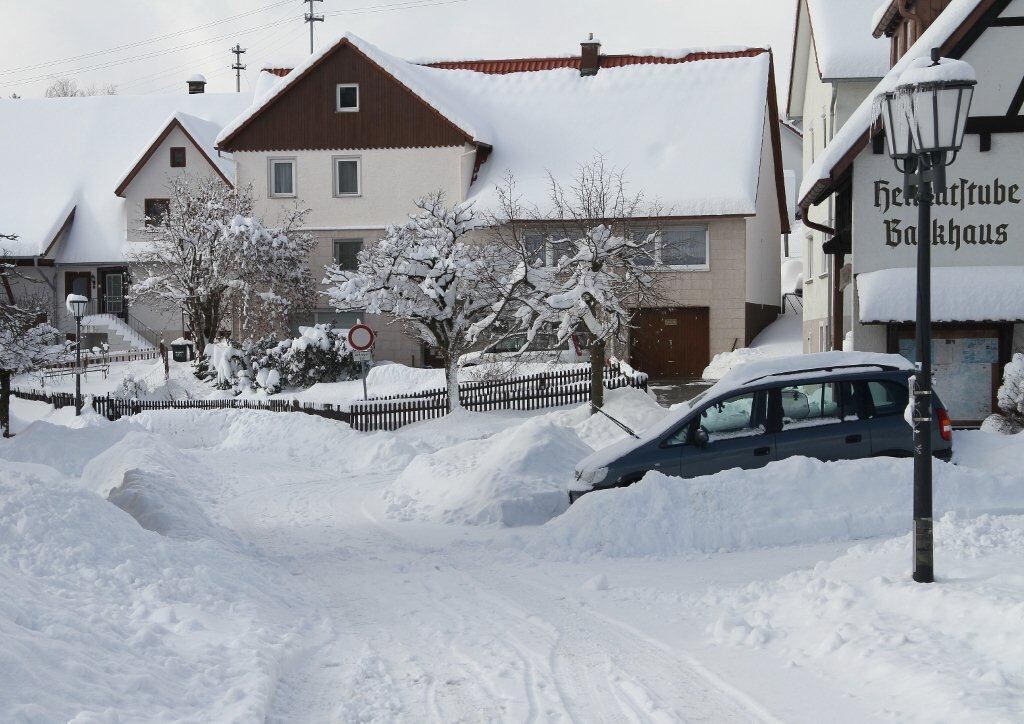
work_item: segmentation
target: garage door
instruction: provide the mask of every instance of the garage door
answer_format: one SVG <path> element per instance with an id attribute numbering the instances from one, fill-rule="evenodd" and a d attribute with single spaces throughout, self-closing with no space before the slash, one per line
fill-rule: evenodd
<path id="1" fill-rule="evenodd" d="M 640 311 L 634 323 L 631 351 L 631 365 L 655 377 L 700 377 L 709 360 L 709 311 L 707 307 L 687 307 L 683 308 L 646 309 Z"/>

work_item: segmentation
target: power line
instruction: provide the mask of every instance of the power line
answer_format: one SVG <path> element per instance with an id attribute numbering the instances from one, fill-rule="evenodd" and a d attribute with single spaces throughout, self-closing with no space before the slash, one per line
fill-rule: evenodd
<path id="1" fill-rule="evenodd" d="M 20 71 L 37 69 L 129 49 L 150 43 L 157 42 L 189 33 L 263 12 L 270 9 L 291 3 L 291 0 L 277 0 L 279 1 L 255 9 L 229 16 L 188 28 L 113 47 L 59 59 L 0 70 L 0 76 Z"/>
<path id="2" fill-rule="evenodd" d="M 333 11 L 324 14 L 328 17 L 332 17 L 341 15 L 362 14 L 366 14 L 380 12 L 388 12 L 398 10 L 404 10 L 463 3 L 471 1 L 469 0 L 399 0 L 399 2 Z"/>
<path id="3" fill-rule="evenodd" d="M 179 51 L 193 48 L 230 38 L 254 32 L 282 24 L 285 20 L 278 20 L 249 28 L 244 30 L 232 32 L 170 48 L 154 51 L 139 55 L 112 61 L 106 61 L 97 65 L 87 66 L 61 72 L 60 74 L 73 76 L 78 74 L 111 67 L 140 60 L 144 60 Z M 55 77 L 55 71 L 35 76 L 20 78 L 10 81 L 4 81 L 10 84 L 21 83 L 29 83 Z"/>

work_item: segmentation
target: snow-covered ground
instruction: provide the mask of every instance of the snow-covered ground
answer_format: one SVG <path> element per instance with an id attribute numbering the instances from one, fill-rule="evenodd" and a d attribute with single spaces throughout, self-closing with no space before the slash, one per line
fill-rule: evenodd
<path id="1" fill-rule="evenodd" d="M 620 438 L 620 429 L 580 407 L 536 412 L 464 413 L 386 433 L 358 433 L 336 422 L 311 416 L 234 410 L 149 412 L 113 423 L 17 400 L 14 439 L 0 441 L 0 638 L 0 721 L 430 721 L 1012 721 L 1024 718 L 1024 476 L 1019 469 L 1024 437 L 957 432 L 955 466 L 936 464 L 937 585 L 909 583 L 911 461 L 879 460 L 832 464 L 800 459 L 688 481 L 653 475 L 627 489 L 587 495 L 566 512 L 561 492 L 574 458 Z M 610 392 L 607 410 L 641 429 L 670 414 L 636 389 Z"/>
<path id="2" fill-rule="evenodd" d="M 788 308 L 786 313 L 781 315 L 755 338 L 749 347 L 743 347 L 732 351 L 716 354 L 702 374 L 703 379 L 718 380 L 733 367 L 763 357 L 778 357 L 802 354 L 802 315 Z"/>

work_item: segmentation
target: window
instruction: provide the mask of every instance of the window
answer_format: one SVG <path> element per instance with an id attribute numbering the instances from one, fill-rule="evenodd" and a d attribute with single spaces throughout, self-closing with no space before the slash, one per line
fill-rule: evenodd
<path id="1" fill-rule="evenodd" d="M 660 233 L 658 241 L 658 250 L 661 264 L 667 266 L 696 267 L 708 267 L 708 231 L 706 226 L 691 226 L 665 229 Z"/>
<path id="2" fill-rule="evenodd" d="M 145 199 L 144 204 L 144 223 L 146 227 L 154 227 L 163 225 L 166 221 L 169 213 L 169 199 Z"/>
<path id="3" fill-rule="evenodd" d="M 186 167 L 186 147 L 170 147 L 170 166 L 174 168 L 182 168 Z"/>
<path id="4" fill-rule="evenodd" d="M 784 430 L 817 425 L 841 422 L 842 408 L 840 398 L 840 387 L 834 383 L 809 383 L 786 386 L 780 390 L 782 425 Z"/>
<path id="5" fill-rule="evenodd" d="M 660 265 L 678 268 L 703 270 L 708 268 L 708 227 L 701 225 L 696 226 L 672 227 L 660 231 L 656 236 L 653 244 L 649 245 L 650 253 L 638 258 L 637 263 L 644 266 Z M 633 240 L 639 242 L 646 240 L 650 234 L 650 230 L 638 230 L 631 232 Z"/>
<path id="6" fill-rule="evenodd" d="M 531 262 L 538 262 L 540 266 L 554 266 L 565 256 L 574 256 L 575 248 L 572 242 L 565 239 L 565 235 L 546 231 L 526 232 L 524 239 L 524 243 Z"/>
<path id="7" fill-rule="evenodd" d="M 334 176 L 335 196 L 358 196 L 360 192 L 360 158 L 334 158 Z"/>
<path id="8" fill-rule="evenodd" d="M 909 390 L 907 386 L 889 381 L 868 381 L 867 385 L 868 397 L 872 410 L 872 417 L 878 417 L 903 414 L 909 401 Z"/>
<path id="9" fill-rule="evenodd" d="M 758 393 L 747 393 L 709 406 L 702 411 L 698 421 L 699 426 L 708 432 L 711 440 L 760 434 L 764 429 L 757 405 Z"/>
<path id="10" fill-rule="evenodd" d="M 335 239 L 333 242 L 333 254 L 335 263 L 341 270 L 356 270 L 358 267 L 358 253 L 363 249 L 363 239 Z"/>
<path id="11" fill-rule="evenodd" d="M 359 109 L 359 88 L 358 84 L 338 84 L 336 88 L 336 110 L 339 112 L 357 112 Z"/>
<path id="12" fill-rule="evenodd" d="M 294 197 L 296 193 L 296 181 L 295 177 L 296 165 L 295 159 L 269 159 L 269 173 L 270 197 Z"/>

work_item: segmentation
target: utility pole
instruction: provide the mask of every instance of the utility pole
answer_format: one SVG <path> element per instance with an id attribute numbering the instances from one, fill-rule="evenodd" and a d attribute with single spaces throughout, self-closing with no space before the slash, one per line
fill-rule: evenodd
<path id="1" fill-rule="evenodd" d="M 240 93 L 240 75 L 241 71 L 246 69 L 245 65 L 241 63 L 241 55 L 246 53 L 246 49 L 242 49 L 238 43 L 235 44 L 237 45 L 229 50 L 236 56 L 235 61 L 231 67 L 236 73 L 236 93 Z"/>
<path id="2" fill-rule="evenodd" d="M 324 15 L 316 15 L 314 12 L 314 2 L 323 2 L 323 0 L 302 0 L 304 3 L 309 5 L 309 11 L 304 15 L 305 21 L 309 24 L 310 40 L 310 53 L 314 53 L 314 22 L 324 22 Z"/>

